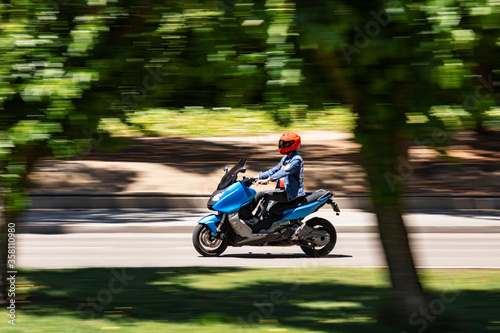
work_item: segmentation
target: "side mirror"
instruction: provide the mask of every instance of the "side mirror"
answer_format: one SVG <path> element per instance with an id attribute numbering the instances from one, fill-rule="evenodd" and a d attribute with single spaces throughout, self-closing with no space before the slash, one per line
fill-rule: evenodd
<path id="1" fill-rule="evenodd" d="M 226 175 L 228 171 L 228 166 L 226 166 L 228 165 L 224 166 L 223 170 L 225 173 Z"/>

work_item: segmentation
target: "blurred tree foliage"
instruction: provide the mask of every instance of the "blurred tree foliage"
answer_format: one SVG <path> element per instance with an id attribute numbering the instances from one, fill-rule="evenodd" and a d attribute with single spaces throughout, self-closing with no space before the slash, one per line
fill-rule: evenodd
<path id="1" fill-rule="evenodd" d="M 292 123 L 291 109 L 307 117 L 307 110 L 320 109 L 329 104 L 348 104 L 357 116 L 356 138 L 362 145 L 362 162 L 367 174 L 393 284 L 393 296 L 403 318 L 425 304 L 425 296 L 415 271 L 402 216 L 401 195 L 408 172 L 408 147 L 414 143 L 440 147 L 448 140 L 445 130 L 474 126 L 480 133 L 499 112 L 497 105 L 498 91 L 494 81 L 500 70 L 500 0 L 363 1 L 359 0 L 217 0 L 213 1 L 193 0 L 14 0 L 0 3 L 0 165 L 4 217 L 0 232 L 3 289 L 5 282 L 7 225 L 25 205 L 24 189 L 27 175 L 37 159 L 45 154 L 65 159 L 81 155 L 105 142 L 106 134 L 98 130 L 99 119 L 113 116 L 125 122 L 135 111 L 151 107 L 180 108 L 187 106 L 256 108 L 269 110 L 278 124 L 288 126 Z"/>
<path id="2" fill-rule="evenodd" d="M 380 318 L 408 324 L 412 314 L 429 305 L 429 300 L 419 281 L 408 240 L 406 228 L 402 218 L 403 204 L 401 197 L 406 179 L 414 170 L 408 158 L 408 148 L 412 145 L 428 145 L 438 148 L 447 144 L 448 136 L 446 130 L 456 128 L 473 119 L 477 128 L 481 130 L 485 113 L 494 105 L 495 89 L 491 82 L 484 84 L 483 79 L 491 76 L 498 51 L 491 41 L 483 41 L 482 36 L 467 27 L 477 14 L 477 6 L 488 8 L 489 18 L 498 23 L 499 3 L 462 2 L 458 1 L 333 1 L 309 1 L 297 1 L 297 16 L 299 23 L 299 44 L 306 63 L 314 64 L 315 71 L 323 75 L 322 80 L 341 102 L 351 105 L 358 118 L 355 133 L 356 140 L 361 144 L 361 162 L 366 172 L 383 247 L 390 273 L 392 289 L 388 297 L 390 309 Z M 475 50 L 489 44 L 488 55 L 483 58 L 482 51 Z M 488 27 L 483 23 L 474 26 L 496 30 L 495 25 Z M 497 44 L 499 35 L 493 32 Z"/>

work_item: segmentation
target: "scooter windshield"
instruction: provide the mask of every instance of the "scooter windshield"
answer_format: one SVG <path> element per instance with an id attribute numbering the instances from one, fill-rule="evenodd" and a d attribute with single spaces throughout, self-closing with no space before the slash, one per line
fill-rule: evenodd
<path id="1" fill-rule="evenodd" d="M 234 183 L 237 177 L 237 174 L 242 171 L 246 164 L 247 160 L 246 158 L 241 158 L 222 178 L 217 188 L 217 190 L 223 189 Z"/>

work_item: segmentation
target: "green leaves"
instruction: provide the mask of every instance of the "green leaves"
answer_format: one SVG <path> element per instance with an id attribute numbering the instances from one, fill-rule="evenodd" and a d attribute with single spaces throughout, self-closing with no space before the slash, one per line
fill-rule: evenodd
<path id="1" fill-rule="evenodd" d="M 108 15 L 113 6 L 103 7 L 88 7 L 99 4 L 81 1 L 68 3 L 37 1 L 12 1 L 10 5 L 0 7 L 0 13 L 6 22 L 0 29 L 0 160 L 1 190 L 7 210 L 15 211 L 24 208 L 26 202 L 24 193 L 27 175 L 39 156 L 52 153 L 56 158 L 68 158 L 88 151 L 92 141 L 86 133 L 93 133 L 98 123 L 99 111 L 103 116 L 107 110 L 86 112 L 85 105 L 78 102 L 87 92 L 94 88 L 99 78 L 99 70 L 87 68 L 85 62 L 80 62 L 74 58 L 91 57 L 102 34 L 109 31 L 108 25 L 115 21 L 112 15 Z"/>
<path id="2" fill-rule="evenodd" d="M 499 32 L 500 3 L 496 1 L 442 0 L 414 1 L 382 1 L 250 0 L 243 2 L 162 0 L 121 2 L 108 0 L 30 1 L 19 0 L 0 6 L 3 23 L 0 29 L 0 130 L 2 134 L 0 165 L 8 166 L 30 147 L 60 158 L 69 158 L 96 148 L 101 140 L 91 140 L 86 132 L 101 138 L 97 127 L 101 118 L 132 119 L 135 111 L 156 108 L 182 109 L 192 106 L 202 106 L 204 110 L 220 107 L 253 107 L 266 111 L 281 126 L 296 124 L 297 114 L 306 118 L 309 109 L 323 109 L 329 104 L 366 107 L 371 128 L 387 127 L 394 120 L 408 119 L 391 127 L 412 133 L 415 127 L 420 128 L 448 121 L 452 128 L 474 124 L 464 113 L 469 113 L 476 123 L 496 124 L 498 91 L 489 78 L 500 68 L 500 58 L 497 54 L 500 43 Z M 455 118 L 435 112 L 437 104 L 455 115 Z M 166 127 L 157 130 L 165 134 Z"/>
<path id="3" fill-rule="evenodd" d="M 57 123 L 47 123 L 35 120 L 21 120 L 15 125 L 10 128 L 9 133 L 9 137 L 13 144 L 17 146 L 27 145 L 29 143 L 33 144 L 38 141 L 44 141 L 49 139 L 53 133 L 58 133 L 62 132 L 62 128 L 61 124 Z"/>

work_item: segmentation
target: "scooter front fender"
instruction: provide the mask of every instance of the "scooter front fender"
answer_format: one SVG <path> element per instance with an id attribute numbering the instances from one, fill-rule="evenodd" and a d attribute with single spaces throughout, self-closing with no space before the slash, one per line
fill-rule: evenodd
<path id="1" fill-rule="evenodd" d="M 217 224 L 222 220 L 223 216 L 222 214 L 219 215 L 211 214 L 204 217 L 197 222 L 200 224 L 205 224 L 211 231 L 212 236 L 216 235 L 217 229 Z"/>

